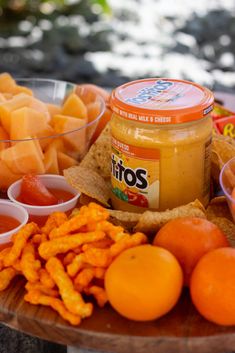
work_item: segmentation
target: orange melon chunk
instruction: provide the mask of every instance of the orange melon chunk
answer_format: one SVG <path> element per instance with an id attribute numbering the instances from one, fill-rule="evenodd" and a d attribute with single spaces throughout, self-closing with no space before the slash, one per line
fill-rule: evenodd
<path id="1" fill-rule="evenodd" d="M 18 85 L 17 84 L 13 91 L 13 94 L 16 95 L 20 93 L 24 93 L 29 95 L 32 96 L 33 96 L 33 91 L 27 87 Z"/>
<path id="2" fill-rule="evenodd" d="M 22 177 L 22 175 L 13 173 L 8 167 L 4 161 L 0 160 L 0 189 L 5 190 L 13 183 Z"/>
<path id="3" fill-rule="evenodd" d="M 9 136 L 5 130 L 4 131 L 3 127 L 0 126 L 0 151 L 2 151 L 2 150 L 7 148 L 10 147 L 10 142 L 4 141 L 1 140 L 9 140 Z"/>
<path id="4" fill-rule="evenodd" d="M 73 117 L 61 115 L 55 115 L 52 120 L 52 126 L 53 126 L 56 133 L 64 133 L 69 132 L 68 134 L 61 136 L 67 148 L 73 151 L 75 150 L 78 154 L 78 155 L 82 156 L 84 153 L 86 149 L 86 128 L 84 128 L 86 124 L 86 122 L 82 119 L 78 119 Z M 77 129 L 79 129 L 79 130 L 72 132 L 70 132 Z"/>
<path id="5" fill-rule="evenodd" d="M 34 97 L 31 97 L 31 101 L 30 99 L 28 106 L 33 109 L 44 114 L 46 118 L 47 122 L 49 122 L 51 118 L 47 107 L 45 103 Z"/>
<path id="6" fill-rule="evenodd" d="M 2 103 L 6 101 L 6 99 L 4 95 L 5 94 L 0 93 L 0 103 Z"/>
<path id="7" fill-rule="evenodd" d="M 78 161 L 75 159 L 62 152 L 58 152 L 57 156 L 58 158 L 58 163 L 60 172 L 62 175 L 63 170 L 69 168 L 78 164 Z"/>
<path id="8" fill-rule="evenodd" d="M 6 164 L 9 169 L 14 173 L 21 173 L 25 174 L 30 173 L 41 174 L 45 173 L 45 169 L 43 161 L 44 156 L 39 143 L 38 140 L 29 140 L 23 141 L 17 143 L 13 146 L 8 148 L 1 151 L 0 157 Z M 29 136 L 26 138 L 30 138 Z"/>
<path id="9" fill-rule="evenodd" d="M 85 105 L 83 102 L 80 97 L 79 97 L 74 93 L 70 95 L 69 95 L 62 108 L 62 110 L 61 114 L 64 115 L 72 117 L 80 118 L 86 120 L 87 120 L 87 110 Z"/>
<path id="10" fill-rule="evenodd" d="M 30 96 L 23 93 L 20 94 L 15 96 L 11 99 L 5 102 L 0 104 L 0 117 L 1 123 L 5 130 L 9 133 L 10 133 L 11 119 L 11 113 L 15 110 L 29 105 L 32 99 Z"/>
<path id="11" fill-rule="evenodd" d="M 56 148 L 50 145 L 49 145 L 44 155 L 44 160 L 45 172 L 51 174 L 59 174 L 59 169 L 57 156 L 57 152 Z"/>
<path id="12" fill-rule="evenodd" d="M 65 152 L 65 148 L 63 140 L 61 137 L 57 137 L 59 138 L 53 138 L 50 144 L 50 146 L 56 149 L 57 153 L 60 152 Z"/>
<path id="13" fill-rule="evenodd" d="M 0 92 L 3 93 L 12 93 L 12 95 L 16 86 L 16 82 L 15 81 L 10 74 L 6 73 L 2 73 L 1 75 L 0 73 Z"/>
<path id="14" fill-rule="evenodd" d="M 54 118 L 52 117 L 58 114 L 61 114 L 62 110 L 63 109 L 59 106 L 52 104 L 48 104 L 50 103 L 46 104 L 47 108 L 51 118 Z"/>
<path id="15" fill-rule="evenodd" d="M 39 137 L 48 136 L 53 134 L 53 129 L 48 125 L 47 120 L 44 114 L 39 111 L 26 107 L 15 110 L 11 114 L 11 124 L 10 136 L 12 140 L 22 139 L 29 135 Z M 47 133 L 49 129 L 49 135 Z"/>

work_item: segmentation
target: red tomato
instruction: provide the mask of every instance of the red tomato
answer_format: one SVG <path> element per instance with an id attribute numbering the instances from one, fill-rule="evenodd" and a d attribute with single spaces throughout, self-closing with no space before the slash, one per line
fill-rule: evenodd
<path id="1" fill-rule="evenodd" d="M 148 206 L 148 202 L 147 198 L 143 195 L 139 193 L 132 192 L 131 190 L 127 189 L 123 192 L 128 196 L 128 202 L 131 204 L 136 206 L 143 207 L 147 208 Z"/>
<path id="2" fill-rule="evenodd" d="M 38 206 L 46 206 L 53 205 L 58 203 L 58 199 L 49 191 L 36 175 L 27 174 L 29 175 L 25 175 L 22 179 L 20 196 L 19 197 L 20 201 L 27 204 Z"/>

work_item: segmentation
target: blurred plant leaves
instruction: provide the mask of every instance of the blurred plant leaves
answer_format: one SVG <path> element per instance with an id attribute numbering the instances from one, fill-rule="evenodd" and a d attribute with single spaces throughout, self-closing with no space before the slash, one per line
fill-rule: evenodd
<path id="1" fill-rule="evenodd" d="M 46 3 L 54 5 L 54 6 L 59 8 L 68 7 L 81 2 L 81 0 L 74 1 L 72 2 L 68 0 L 50 0 L 52 1 L 44 0 L 0 0 L 0 7 L 4 9 L 5 8 L 11 9 L 12 10 L 16 10 L 22 8 L 30 8 L 39 9 L 42 3 Z M 111 9 L 109 5 L 107 0 L 88 0 L 92 7 L 93 4 L 98 4 L 103 12 L 107 14 L 111 13 Z"/>

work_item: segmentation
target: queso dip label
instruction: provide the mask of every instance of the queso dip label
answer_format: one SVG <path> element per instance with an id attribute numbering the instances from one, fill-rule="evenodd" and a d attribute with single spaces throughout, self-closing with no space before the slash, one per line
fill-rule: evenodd
<path id="1" fill-rule="evenodd" d="M 112 191 L 117 198 L 130 204 L 135 206 L 147 208 L 159 208 L 159 177 L 160 155 L 160 150 L 153 148 L 147 148 L 135 146 L 122 142 L 113 137 L 112 138 L 112 147 L 111 170 L 111 175 Z"/>

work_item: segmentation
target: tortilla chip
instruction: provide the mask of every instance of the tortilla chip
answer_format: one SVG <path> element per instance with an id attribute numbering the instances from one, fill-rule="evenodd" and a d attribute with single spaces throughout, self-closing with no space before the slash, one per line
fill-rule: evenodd
<path id="1" fill-rule="evenodd" d="M 206 218 L 205 211 L 204 207 L 199 200 L 195 200 L 195 201 L 185 205 L 177 207 L 171 210 L 167 210 L 163 212 L 157 212 L 147 211 L 142 214 L 137 224 L 134 228 L 135 231 L 139 231 L 148 234 L 152 234 L 157 232 L 164 224 L 173 219 L 181 217 L 194 216 L 192 217 Z"/>
<path id="2" fill-rule="evenodd" d="M 123 226 L 126 230 L 132 231 L 133 227 L 137 224 L 141 216 L 141 214 L 122 211 L 113 210 L 109 210 L 110 217 L 110 221 L 114 224 Z"/>
<path id="3" fill-rule="evenodd" d="M 233 222 L 226 218 L 222 217 L 216 217 L 212 219 L 211 222 L 217 225 L 225 235 L 227 239 L 232 247 L 235 247 L 235 225 Z"/>
<path id="4" fill-rule="evenodd" d="M 108 185 L 102 177 L 97 173 L 92 170 L 79 166 L 75 166 L 64 170 L 64 175 L 68 183 L 74 188 L 80 192 L 98 201 L 102 204 L 106 206 L 110 207 L 108 201 L 110 198 L 110 189 Z"/>
<path id="5" fill-rule="evenodd" d="M 111 149 L 111 143 L 110 124 L 107 124 L 105 128 L 100 135 L 96 141 L 91 147 L 88 152 L 83 159 L 80 164 L 80 166 L 86 168 L 90 169 L 94 171 L 106 179 L 110 179 L 110 169 L 111 161 L 110 163 Z"/>
<path id="6" fill-rule="evenodd" d="M 232 221 L 232 217 L 226 200 L 225 196 L 219 196 L 221 197 L 216 197 L 211 200 L 207 208 L 206 209 L 206 216 L 208 220 L 212 220 L 215 218 L 220 217 L 225 218 L 231 221 Z"/>

